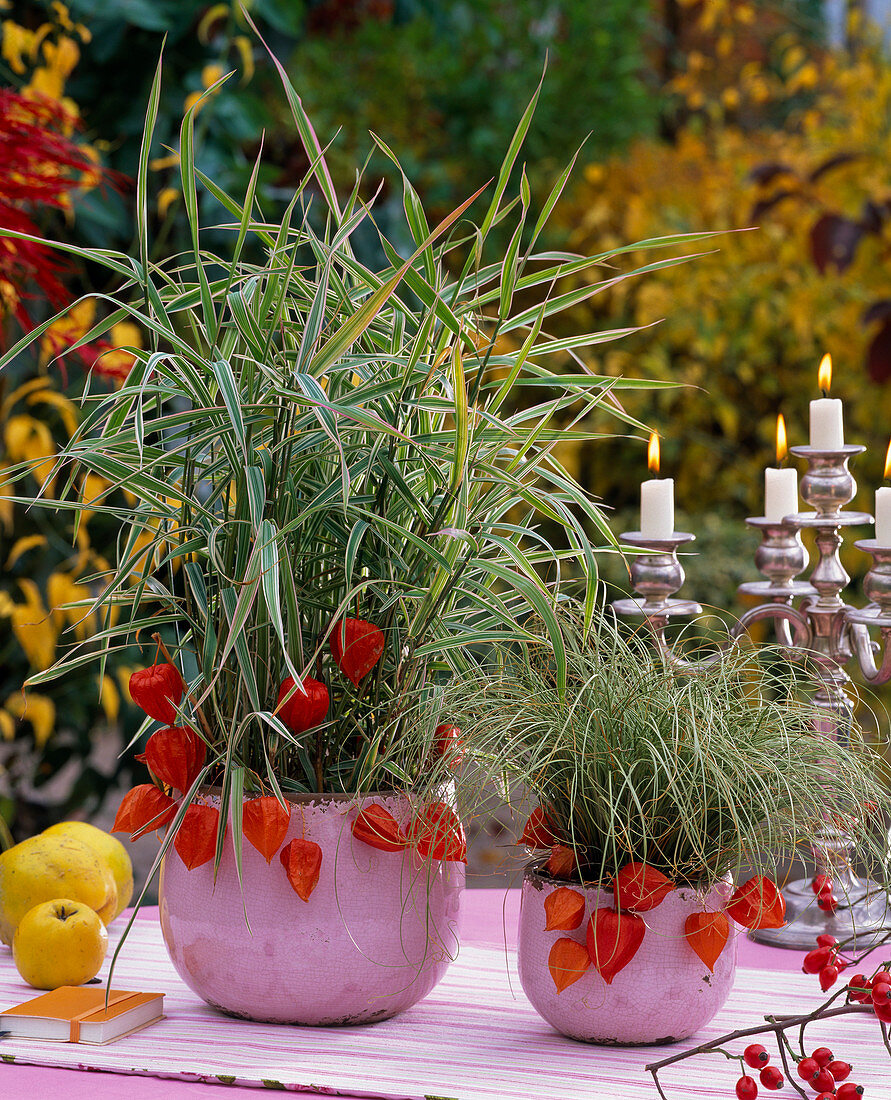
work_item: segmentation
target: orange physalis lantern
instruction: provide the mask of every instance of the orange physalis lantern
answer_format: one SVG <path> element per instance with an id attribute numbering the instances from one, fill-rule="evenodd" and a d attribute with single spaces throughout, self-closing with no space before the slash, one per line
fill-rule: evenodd
<path id="1" fill-rule="evenodd" d="M 735 890 L 725 908 L 727 915 L 748 929 L 771 928 L 779 928 L 785 924 L 785 899 L 774 882 L 764 876 L 755 876 Z"/>
<path id="2" fill-rule="evenodd" d="M 581 925 L 585 915 L 586 903 L 584 896 L 577 891 L 567 887 L 560 887 L 545 897 L 544 906 L 546 918 L 545 930 L 574 930 Z"/>
<path id="3" fill-rule="evenodd" d="M 347 618 L 336 625 L 330 636 L 329 643 L 334 661 L 343 673 L 357 686 L 361 680 L 378 662 L 383 653 L 385 645 L 384 635 L 380 628 L 372 623 L 361 619 Z"/>
<path id="4" fill-rule="evenodd" d="M 319 880 L 323 852 L 321 848 L 316 842 L 300 838 L 292 840 L 280 853 L 280 860 L 285 869 L 289 881 L 296 894 L 307 903 Z"/>
<path id="5" fill-rule="evenodd" d="M 372 803 L 361 811 L 353 823 L 351 830 L 354 838 L 382 851 L 399 851 L 405 849 L 408 843 L 398 824 L 391 814 L 381 805 Z"/>
<path id="6" fill-rule="evenodd" d="M 610 908 L 601 908 L 594 911 L 588 923 L 586 933 L 588 952 L 591 961 L 607 984 L 611 984 L 614 978 L 631 960 L 637 952 L 642 942 L 646 927 L 642 918 L 630 913 L 619 913 Z"/>
<path id="7" fill-rule="evenodd" d="M 129 680 L 129 690 L 134 702 L 148 715 L 157 721 L 169 725 L 176 721 L 176 708 L 182 700 L 184 684 L 178 669 L 168 663 L 153 665 L 133 673 Z"/>
<path id="8" fill-rule="evenodd" d="M 284 841 L 290 819 L 290 812 L 281 805 L 274 796 L 263 796 L 243 802 L 242 819 L 243 834 L 265 859 L 269 863 Z"/>
<path id="9" fill-rule="evenodd" d="M 631 909 L 637 911 L 648 911 L 657 907 L 674 888 L 674 884 L 661 872 L 645 863 L 633 862 L 622 867 L 614 879 L 613 886 L 617 909 Z"/>
<path id="10" fill-rule="evenodd" d="M 591 964 L 588 952 L 584 945 L 568 937 L 562 937 L 553 944 L 548 957 L 548 965 L 550 973 L 556 987 L 558 994 L 583 976 Z"/>
<path id="11" fill-rule="evenodd" d="M 211 860 L 215 855 L 220 814 L 217 808 L 201 804 L 192 804 L 187 809 L 174 840 L 174 847 L 189 871 L 201 866 Z"/>
<path id="12" fill-rule="evenodd" d="M 328 690 L 325 684 L 306 675 L 302 681 L 302 689 L 296 688 L 294 677 L 287 677 L 280 686 L 277 703 L 279 717 L 286 727 L 294 734 L 300 734 L 321 724 L 324 720 L 328 712 L 330 701 Z"/>
<path id="13" fill-rule="evenodd" d="M 726 945 L 730 932 L 730 925 L 727 916 L 720 912 L 702 912 L 690 914 L 685 921 L 685 934 L 692 949 L 711 971 L 714 971 L 714 965 Z"/>
<path id="14" fill-rule="evenodd" d="M 563 845 L 556 844 L 552 847 L 551 852 L 546 864 L 547 871 L 553 878 L 565 879 L 571 876 L 576 866 L 576 858 L 573 850 Z"/>
<path id="15" fill-rule="evenodd" d="M 175 816 L 177 803 L 153 784 L 143 784 L 133 788 L 123 797 L 111 831 L 129 833 L 134 840 L 149 831 L 166 827 Z"/>
<path id="16" fill-rule="evenodd" d="M 543 807 L 538 806 L 530 814 L 519 842 L 530 848 L 550 848 L 555 844 L 556 839 Z"/>
<path id="17" fill-rule="evenodd" d="M 136 757 L 147 765 L 151 773 L 167 785 L 183 793 L 187 792 L 203 768 L 206 756 L 206 746 L 197 733 L 191 729 L 180 727 L 167 727 L 153 733 L 149 740 L 145 752 Z"/>
<path id="18" fill-rule="evenodd" d="M 422 809 L 412 823 L 408 837 L 409 843 L 413 844 L 422 858 L 467 863 L 466 846 L 460 821 L 450 807 L 441 802 L 436 802 Z"/>
<path id="19" fill-rule="evenodd" d="M 461 730 L 453 724 L 443 723 L 436 727 L 434 737 L 433 747 L 436 757 L 445 759 L 450 768 L 457 768 L 463 761 Z"/>

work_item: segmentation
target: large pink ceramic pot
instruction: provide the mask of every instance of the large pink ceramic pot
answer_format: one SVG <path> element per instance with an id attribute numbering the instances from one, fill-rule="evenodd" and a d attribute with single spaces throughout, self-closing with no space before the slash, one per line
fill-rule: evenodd
<path id="1" fill-rule="evenodd" d="M 731 884 L 723 882 L 704 896 L 692 888 L 677 888 L 654 909 L 639 914 L 646 926 L 642 943 L 632 960 L 608 984 L 591 965 L 580 979 L 558 993 L 548 967 L 549 952 L 557 939 L 568 936 L 584 946 L 588 919 L 595 908 L 615 906 L 613 892 L 558 882 L 540 873 L 534 864 L 526 869 L 522 892 L 518 947 L 519 978 L 525 993 L 539 1014 L 559 1031 L 573 1039 L 594 1043 L 624 1045 L 669 1043 L 692 1035 L 713 1017 L 726 1000 L 733 983 L 736 965 L 736 927 L 731 920 L 731 935 L 712 972 L 693 951 L 684 934 L 685 919 L 692 913 L 720 909 L 730 896 Z M 587 905 L 581 925 L 574 931 L 546 931 L 545 899 L 559 887 L 569 885 L 585 896 Z"/>
<path id="2" fill-rule="evenodd" d="M 243 891 L 237 880 L 233 847 L 228 838 L 215 884 L 212 861 L 189 871 L 171 846 L 162 864 L 159 893 L 161 927 L 168 952 L 179 975 L 204 1001 L 232 1015 L 256 1020 L 314 1025 L 345 1025 L 383 1020 L 407 1009 L 428 994 L 442 978 L 458 947 L 457 921 L 465 867 L 457 862 L 423 861 L 414 850 L 383 852 L 351 836 L 351 825 L 362 808 L 373 802 L 384 806 L 405 830 L 411 820 L 411 804 L 401 796 L 294 795 L 286 843 L 299 836 L 320 844 L 323 854 L 319 880 L 307 903 L 294 892 L 277 854 L 270 864 L 245 840 L 242 851 Z"/>

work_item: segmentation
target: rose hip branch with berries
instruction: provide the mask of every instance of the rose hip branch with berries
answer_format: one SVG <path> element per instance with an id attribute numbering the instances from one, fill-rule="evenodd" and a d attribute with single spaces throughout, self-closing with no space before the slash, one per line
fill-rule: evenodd
<path id="1" fill-rule="evenodd" d="M 754 1077 L 746 1073 L 746 1067 L 758 1070 L 761 1086 L 770 1091 L 781 1089 L 787 1081 L 797 1094 L 809 1100 L 816 1091 L 816 1100 L 856 1100 L 866 1092 L 863 1086 L 847 1080 L 853 1067 L 824 1046 L 807 1054 L 805 1046 L 806 1029 L 814 1023 L 836 1017 L 855 1015 L 875 1015 L 884 1046 L 891 1057 L 888 1027 L 891 1022 L 891 960 L 884 960 L 869 977 L 857 972 L 846 984 L 813 1010 L 798 1015 L 764 1016 L 765 1023 L 734 1031 L 646 1066 L 661 1098 L 669 1100 L 658 1077 L 661 1070 L 692 1057 L 705 1054 L 719 1054 L 730 1060 L 740 1059 L 742 1075 L 736 1083 L 736 1100 L 756 1100 L 759 1087 Z M 874 946 L 858 955 L 845 957 L 844 948 L 849 941 L 837 941 L 832 935 L 819 935 L 815 949 L 804 955 L 802 971 L 819 976 L 821 988 L 825 991 L 835 984 L 841 971 L 859 963 L 876 950 Z M 727 1048 L 737 1040 L 762 1035 L 772 1035 L 784 1072 L 770 1064 L 771 1054 L 761 1044 L 749 1044 L 741 1053 Z M 887 928 L 882 944 L 891 943 L 891 928 Z M 790 1035 L 797 1031 L 797 1049 L 790 1041 Z M 846 1004 L 835 1004 L 843 996 Z"/>

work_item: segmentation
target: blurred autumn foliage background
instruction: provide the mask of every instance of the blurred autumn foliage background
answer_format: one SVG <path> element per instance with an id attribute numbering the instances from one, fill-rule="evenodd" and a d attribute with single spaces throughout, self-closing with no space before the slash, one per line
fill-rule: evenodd
<path id="1" fill-rule="evenodd" d="M 793 443 L 805 441 L 807 401 L 816 395 L 816 365 L 826 350 L 836 366 L 833 394 L 845 399 L 847 437 L 870 448 L 857 465 L 861 508 L 869 510 L 891 429 L 891 282 L 891 73 L 882 29 L 869 26 L 863 3 L 847 2 L 840 41 L 830 44 L 825 5 L 815 0 L 347 0 L 254 0 L 244 3 L 270 47 L 287 67 L 323 140 L 340 187 L 351 188 L 355 164 L 369 159 L 368 188 L 384 183 L 374 207 L 377 224 L 400 248 L 401 187 L 368 135 L 372 130 L 396 150 L 426 202 L 443 215 L 489 178 L 547 61 L 547 75 L 528 145 L 526 170 L 535 202 L 578 151 L 551 245 L 554 249 L 601 252 L 620 243 L 682 232 L 719 234 L 690 248 L 691 261 L 600 293 L 576 308 L 573 332 L 630 326 L 641 330 L 620 342 L 576 352 L 595 373 L 637 375 L 687 383 L 683 389 L 642 392 L 628 411 L 661 431 L 664 470 L 676 477 L 682 523 L 700 535 L 701 556 L 689 568 L 690 595 L 731 607 L 737 581 L 752 578 L 754 537 L 740 520 L 762 512 L 762 468 L 772 462 L 775 414 L 784 411 Z M 177 183 L 179 126 L 184 109 L 203 96 L 197 139 L 203 169 L 227 190 L 240 193 L 262 144 L 261 195 L 268 207 L 288 201 L 306 166 L 263 47 L 235 4 L 176 0 L 0 0 L 3 20 L 0 107 L 0 218 L 4 226 L 93 245 L 129 248 L 133 239 L 136 162 L 149 86 L 164 36 L 165 79 L 158 130 L 166 150 L 152 162 L 155 253 L 177 251 L 186 233 Z M 19 836 L 81 808 L 95 809 L 126 776 L 117 754 L 138 728 L 126 694 L 127 670 L 150 656 L 128 649 L 97 678 L 94 670 L 38 695 L 21 691 L 27 673 L 50 665 L 58 646 L 98 628 L 71 604 L 91 594 L 79 581 L 113 546 L 118 533 L 101 510 L 106 484 L 81 487 L 96 507 L 76 534 L 62 515 L 27 513 L 0 496 L 0 814 Z M 0 384 L 0 464 L 33 459 L 39 478 L 61 438 L 75 430 L 83 388 L 115 385 L 141 338 L 134 326 L 117 326 L 105 342 L 88 339 L 106 288 L 96 272 L 32 244 L 0 240 L 0 324 L 5 347 L 68 301 L 69 316 L 44 334 L 39 362 L 22 357 Z M 618 511 L 616 530 L 633 526 L 639 482 L 645 474 L 644 439 L 614 437 L 564 455 L 593 493 Z M 223 215 L 205 193 L 205 218 Z M 623 568 L 606 562 L 605 574 L 620 582 Z M 863 571 L 853 550 L 848 570 Z"/>

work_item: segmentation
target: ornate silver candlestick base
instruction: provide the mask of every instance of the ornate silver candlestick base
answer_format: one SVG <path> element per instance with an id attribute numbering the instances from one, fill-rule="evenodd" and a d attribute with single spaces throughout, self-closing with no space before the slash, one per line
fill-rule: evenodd
<path id="1" fill-rule="evenodd" d="M 763 535 L 755 556 L 756 567 L 767 580 L 740 585 L 739 593 L 757 596 L 761 602 L 743 614 L 730 634 L 730 643 L 757 621 L 771 618 L 779 642 L 791 660 L 807 660 L 815 671 L 818 685 L 812 698 L 815 730 L 828 738 L 847 743 L 853 723 L 853 706 L 846 689 L 850 681 L 844 667 L 855 658 L 868 681 L 878 685 L 891 679 L 891 548 L 879 546 L 874 539 L 855 543 L 875 559 L 864 585 L 870 604 L 861 610 L 844 604 L 840 594 L 850 581 L 839 557 L 843 527 L 872 523 L 872 515 L 843 511 L 856 492 L 856 484 L 848 469 L 849 460 L 865 448 L 849 445 L 835 452 L 796 446 L 792 453 L 807 460 L 808 469 L 801 481 L 801 494 L 814 511 L 787 516 L 779 523 L 757 516 L 746 521 Z M 838 908 L 833 913 L 820 909 L 809 878 L 790 883 L 782 889 L 787 905 L 787 923 L 783 928 L 758 930 L 750 934 L 758 941 L 788 948 L 811 950 L 818 934 L 829 933 L 842 940 L 855 936 L 858 950 L 870 946 L 880 938 L 879 928 L 891 923 L 888 894 L 876 883 L 854 873 L 854 838 L 829 818 L 812 852 L 818 872 L 831 877 Z M 678 667 L 697 667 L 673 648 L 664 634 L 669 616 L 699 614 L 701 607 L 693 602 L 671 598 L 683 585 L 684 573 L 677 559 L 677 548 L 694 536 L 677 532 L 671 539 L 653 543 L 634 532 L 621 536 L 628 544 L 652 551 L 632 559 L 631 574 L 635 593 L 641 598 L 616 601 L 613 606 L 620 615 L 644 617 L 660 650 Z M 804 526 L 814 530 L 818 557 L 807 583 L 795 579 L 807 564 L 807 555 L 799 533 Z M 882 646 L 870 639 L 870 627 L 881 630 Z M 883 660 L 877 666 L 875 653 L 882 648 Z M 719 659 L 720 653 L 704 660 Z"/>

